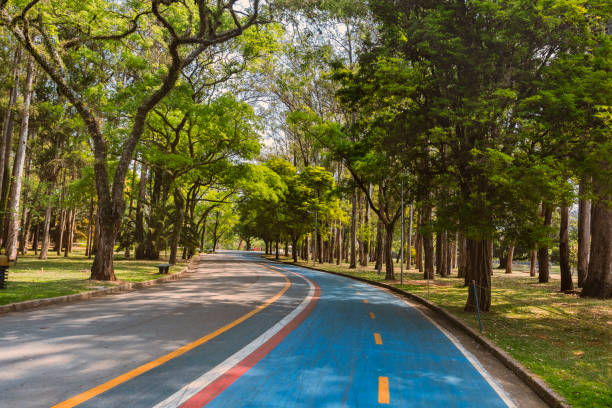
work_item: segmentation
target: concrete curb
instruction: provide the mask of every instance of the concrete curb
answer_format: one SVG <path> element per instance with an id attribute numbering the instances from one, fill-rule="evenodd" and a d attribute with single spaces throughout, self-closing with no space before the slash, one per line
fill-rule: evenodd
<path id="1" fill-rule="evenodd" d="M 193 261 L 197 258 L 194 257 L 185 268 L 178 272 L 167 276 L 147 281 L 126 283 L 119 285 L 102 289 L 86 292 L 50 298 L 37 299 L 9 304 L 0 306 L 0 315 L 7 313 L 32 309 L 50 305 L 75 302 L 101 296 L 118 293 L 124 291 L 140 289 L 167 282 L 174 281 L 181 279 L 189 272 Z"/>
<path id="2" fill-rule="evenodd" d="M 297 266 L 317 271 L 345 277 L 387 289 L 401 296 L 417 302 L 436 312 L 457 328 L 463 331 L 499 360 L 509 369 L 523 381 L 545 402 L 551 407 L 556 408 L 571 408 L 564 398 L 553 390 L 541 379 L 526 368 L 502 349 L 497 346 L 491 341 L 480 334 L 444 309 L 419 296 L 390 285 L 381 282 L 371 281 L 364 278 L 349 275 L 344 273 L 328 271 L 308 266 L 301 265 L 290 262 L 271 260 L 278 263 Z"/>

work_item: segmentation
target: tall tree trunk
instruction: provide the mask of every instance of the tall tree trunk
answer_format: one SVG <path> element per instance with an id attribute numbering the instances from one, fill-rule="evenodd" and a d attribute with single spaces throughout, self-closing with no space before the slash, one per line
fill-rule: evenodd
<path id="1" fill-rule="evenodd" d="M 538 279 L 540 283 L 547 283 L 549 280 L 550 274 L 548 246 L 549 245 L 545 244 L 538 249 Z M 550 227 L 552 220 L 552 207 L 549 205 L 544 205 L 543 211 L 544 221 L 543 223 L 544 227 Z"/>
<path id="2" fill-rule="evenodd" d="M 561 286 L 561 290 L 562 292 L 573 290 L 573 285 L 570 262 L 569 237 L 569 210 L 567 206 L 562 206 L 560 209 L 561 216 L 559 240 L 560 262 Z"/>
<path id="3" fill-rule="evenodd" d="M 384 239 L 383 234 L 383 223 L 379 219 L 377 223 L 377 234 L 376 238 L 375 259 L 375 269 L 380 271 L 383 260 L 383 243 Z"/>
<path id="4" fill-rule="evenodd" d="M 445 232 L 445 242 L 446 264 L 446 276 L 451 275 L 452 273 L 452 250 L 451 245 L 450 234 L 447 232 Z"/>
<path id="5" fill-rule="evenodd" d="M 217 246 L 218 234 L 217 236 L 219 221 L 219 211 L 216 211 L 215 222 L 213 232 L 213 245 L 212 252 L 215 253 L 217 248 Z M 277 253 L 278 251 L 278 240 L 277 242 Z"/>
<path id="6" fill-rule="evenodd" d="M 446 231 L 442 233 L 440 233 L 441 237 L 441 246 L 440 250 L 441 254 L 440 261 L 441 262 L 440 269 L 440 275 L 443 277 L 448 277 L 447 264 L 448 248 L 447 235 Z"/>
<path id="7" fill-rule="evenodd" d="M 356 244 L 357 230 L 356 232 L 357 226 L 357 192 L 356 187 L 353 188 L 352 199 L 351 222 L 351 231 L 350 254 L 350 262 L 349 269 L 356 269 Z"/>
<path id="8" fill-rule="evenodd" d="M 146 198 L 147 176 L 147 164 L 143 161 L 141 165 L 140 174 L 137 203 L 136 204 L 135 227 L 135 243 L 136 241 L 135 256 L 136 259 L 144 259 L 145 255 L 144 236 L 145 238 L 144 223 L 144 205 Z"/>
<path id="9" fill-rule="evenodd" d="M 412 239 L 413 229 L 413 224 L 414 208 L 412 202 L 409 207 L 409 229 L 408 233 L 406 261 L 407 269 L 409 270 L 411 269 L 412 261 L 412 249 L 413 243 Z"/>
<path id="10" fill-rule="evenodd" d="M 87 239 L 85 255 L 89 257 L 90 253 L 90 248 L 92 237 L 93 228 L 93 224 L 94 204 L 93 199 L 91 199 L 90 202 L 90 209 L 89 211 L 88 222 Z"/>
<path id="11" fill-rule="evenodd" d="M 176 190 L 174 192 L 174 200 L 176 213 L 173 228 L 170 245 L 170 251 L 169 264 L 174 265 L 176 264 L 178 247 L 184 221 L 184 207 L 185 201 L 180 191 Z"/>
<path id="12" fill-rule="evenodd" d="M 506 268 L 505 273 L 508 274 L 512 274 L 512 265 L 514 250 L 514 243 L 510 243 L 512 244 L 508 247 L 507 255 Z"/>
<path id="13" fill-rule="evenodd" d="M 502 248 L 500 248 L 499 259 L 499 265 L 497 269 L 505 269 L 507 268 L 508 258 L 508 253 Z"/>
<path id="14" fill-rule="evenodd" d="M 275 242 L 275 259 L 278 260 L 279 260 L 279 239 L 277 238 Z"/>
<path id="15" fill-rule="evenodd" d="M 363 230 L 363 199 L 362 200 L 363 195 L 359 192 L 357 203 L 358 211 L 357 209 L 358 215 L 358 225 L 357 230 L 360 232 Z M 364 246 L 364 242 L 360 233 L 358 233 L 357 235 L 358 249 L 358 261 L 359 265 L 364 265 L 364 257 L 365 253 Z"/>
<path id="16" fill-rule="evenodd" d="M 6 245 L 8 258 L 14 261 L 17 257 L 18 232 L 19 228 L 19 213 L 22 184 L 22 179 L 24 167 L 29 127 L 30 107 L 33 91 L 32 87 L 34 74 L 34 68 L 31 56 L 27 63 L 27 72 L 24 96 L 24 101 L 20 134 L 14 161 L 13 181 L 9 199 L 8 216 L 8 226 L 7 241 Z"/>
<path id="17" fill-rule="evenodd" d="M 57 255 L 61 255 L 61 252 L 63 247 L 63 243 L 65 227 L 67 212 L 68 211 L 64 208 L 65 209 L 61 209 L 58 228 L 57 235 L 56 248 Z"/>
<path id="18" fill-rule="evenodd" d="M 535 277 L 536 275 L 536 250 L 531 250 L 530 253 L 530 275 L 531 277 Z"/>
<path id="19" fill-rule="evenodd" d="M 52 205 L 51 201 L 49 201 L 46 208 L 42 234 L 42 244 L 39 259 L 43 260 L 47 259 L 50 242 L 50 225 L 51 221 Z"/>
<path id="20" fill-rule="evenodd" d="M 443 264 L 442 260 L 443 254 L 443 234 L 440 232 L 436 232 L 435 249 L 435 270 L 436 274 L 440 275 L 442 274 Z"/>
<path id="21" fill-rule="evenodd" d="M 467 274 L 467 261 L 468 257 L 467 252 L 467 244 L 466 239 L 463 233 L 458 234 L 458 278 L 464 278 Z"/>
<path id="22" fill-rule="evenodd" d="M 366 208 L 365 211 L 364 226 L 365 226 L 364 230 L 366 234 L 363 241 L 364 243 L 364 257 L 363 261 L 362 266 L 367 266 L 369 261 L 370 243 L 370 206 L 369 201 L 366 197 L 364 200 Z M 368 191 L 368 195 L 371 195 L 371 185 L 369 185 Z"/>
<path id="23" fill-rule="evenodd" d="M 34 228 L 34 230 L 32 242 L 32 249 L 34 253 L 35 256 L 38 255 L 38 246 L 40 227 L 40 223 L 38 223 Z"/>
<path id="24" fill-rule="evenodd" d="M 27 252 L 27 244 L 29 240 L 31 219 L 31 211 L 26 205 L 22 205 L 22 213 L 20 225 L 22 226 L 19 236 L 18 251 L 22 256 Z M 23 197 L 24 203 L 28 203 L 30 199 L 30 189 L 29 184 L 32 160 L 30 156 L 27 162 L 25 177 L 27 182 L 24 190 Z M 37 188 L 32 198 L 32 202 L 37 203 L 38 201 L 38 194 L 41 184 L 39 182 Z"/>
<path id="25" fill-rule="evenodd" d="M 385 267 L 385 280 L 394 280 L 394 274 L 393 255 L 392 251 L 393 247 L 394 223 L 393 224 L 385 225 L 384 251 Z"/>
<path id="26" fill-rule="evenodd" d="M 93 216 L 91 220 L 92 227 L 93 233 L 92 235 L 89 243 L 88 258 L 91 258 L 93 254 L 95 251 L 95 244 L 96 238 L 97 240 L 99 236 L 97 230 L 98 232 L 98 216 L 96 211 Z"/>
<path id="27" fill-rule="evenodd" d="M 590 240 L 591 220 L 591 201 L 584 198 L 584 194 L 586 194 L 584 183 L 581 183 L 579 189 L 580 200 L 579 201 L 578 228 L 577 272 L 578 276 L 578 287 L 582 287 L 588 273 L 589 255 Z"/>
<path id="28" fill-rule="evenodd" d="M 340 222 L 337 231 L 337 245 L 336 264 L 340 266 L 342 259 L 342 244 L 343 228 L 341 223 Z"/>
<path id="29" fill-rule="evenodd" d="M 422 211 L 422 223 L 425 227 L 424 230 L 419 232 L 422 237 L 423 243 L 424 272 L 424 279 L 434 279 L 434 255 L 433 240 L 432 233 L 428 229 L 431 218 L 432 209 L 430 205 L 424 205 Z"/>
<path id="30" fill-rule="evenodd" d="M 603 189 L 595 185 L 595 192 L 600 197 L 592 202 L 591 242 L 588 272 L 584 282 L 581 296 L 587 297 L 606 298 L 612 298 L 612 205 L 609 204 L 612 197 L 608 194 L 603 193 Z"/>
<path id="31" fill-rule="evenodd" d="M 2 134 L 0 140 L 0 210 L 4 210 L 5 197 L 7 197 L 10 186 L 9 177 L 10 167 L 9 167 L 11 147 L 11 142 L 13 130 L 13 108 L 17 99 L 19 79 L 19 61 L 21 57 L 21 47 L 17 46 L 14 54 L 13 63 L 13 71 L 11 76 L 12 84 L 3 122 Z M 5 215 L 0 211 L 0 245 L 3 244 L 5 219 Z"/>
<path id="32" fill-rule="evenodd" d="M 467 301 L 464 310 L 471 312 L 476 311 L 476 303 L 475 294 L 477 294 L 478 300 L 478 307 L 483 311 L 489 311 L 491 304 L 491 278 L 490 245 L 489 240 L 476 240 L 467 238 L 467 257 L 468 261 L 466 279 L 469 288 Z M 474 280 L 476 285 L 476 292 L 474 292 Z"/>
<path id="33" fill-rule="evenodd" d="M 489 248 L 488 247 L 489 259 L 489 269 L 491 276 L 493 272 L 493 259 L 494 247 L 494 243 L 493 239 L 489 239 L 491 240 L 488 240 L 488 244 Z"/>
<path id="34" fill-rule="evenodd" d="M 416 251 L 415 258 L 416 268 L 419 272 L 423 272 L 423 242 L 421 233 L 419 232 L 421 227 L 422 222 L 421 215 L 421 211 L 420 209 L 417 218 L 416 244 L 415 246 Z"/>
<path id="35" fill-rule="evenodd" d="M 70 252 L 71 242 L 71 236 L 73 239 L 72 229 L 73 231 L 73 225 L 74 209 L 70 209 L 68 213 L 65 236 L 66 236 L 66 240 L 64 248 L 64 257 L 68 257 L 68 256 Z"/>
<path id="36" fill-rule="evenodd" d="M 294 263 L 297 263 L 298 261 L 298 240 L 297 236 L 292 236 L 292 258 Z"/>
<path id="37" fill-rule="evenodd" d="M 457 269 L 457 265 L 458 245 L 458 235 L 456 232 L 455 235 L 453 242 L 452 240 L 451 253 L 451 264 L 449 272 L 451 274 L 453 269 Z"/>

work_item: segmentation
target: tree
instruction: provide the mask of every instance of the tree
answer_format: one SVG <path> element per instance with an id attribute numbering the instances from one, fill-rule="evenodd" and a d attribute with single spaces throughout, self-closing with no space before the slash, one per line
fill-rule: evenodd
<path id="1" fill-rule="evenodd" d="M 8 256 L 10 260 L 15 260 L 17 256 L 17 252 L 19 220 L 19 213 L 22 184 L 22 178 L 24 167 L 29 127 L 30 107 L 33 91 L 33 83 L 35 74 L 32 60 L 28 57 L 27 69 L 24 93 L 24 101 L 20 133 L 17 150 L 14 161 L 14 171 L 12 176 L 13 180 L 9 198 L 9 208 L 8 225 L 7 242 L 6 246 Z"/>
<path id="2" fill-rule="evenodd" d="M 534 186 L 527 185 L 521 175 L 537 176 L 538 164 L 531 162 L 523 141 L 529 137 L 516 114 L 519 104 L 535 93 L 543 69 L 555 55 L 582 52 L 589 43 L 582 38 L 591 30 L 591 22 L 575 4 L 557 2 L 553 8 L 525 1 L 497 2 L 402 2 L 378 1 L 372 3 L 372 9 L 380 24 L 376 41 L 360 58 L 360 73 L 345 88 L 354 94 L 353 101 L 377 101 L 376 120 L 395 124 L 397 131 L 386 133 L 381 144 L 390 152 L 404 152 L 403 164 L 412 168 L 419 179 L 430 182 L 449 180 L 442 195 L 447 200 L 437 200 L 436 213 L 453 214 L 449 220 L 455 229 L 465 233 L 467 258 L 466 281 L 475 281 L 482 310 L 490 309 L 490 244 L 511 208 L 517 219 L 533 220 L 534 201 L 541 198 Z M 603 16 L 608 12 L 608 6 L 598 2 L 588 12 Z M 471 285 L 465 310 L 475 310 L 475 296 Z M 415 156 L 431 165 L 419 168 L 414 166 Z M 447 175 L 436 179 L 433 175 Z"/>
<path id="3" fill-rule="evenodd" d="M 36 0 L 22 8 L 4 1 L 0 5 L 0 19 L 57 86 L 58 92 L 68 99 L 79 113 L 93 142 L 99 214 L 99 239 L 91 275 L 91 279 L 114 280 L 113 259 L 115 238 L 125 209 L 124 194 L 125 178 L 138 143 L 144 131 L 148 114 L 174 87 L 183 69 L 193 64 L 206 49 L 240 36 L 245 30 L 259 22 L 259 0 L 254 0 L 248 16 L 240 19 L 235 0 L 212 3 L 205 0 L 198 0 L 188 7 L 185 3 L 152 0 L 148 6 L 144 3 L 129 3 L 121 4 L 97 1 L 84 10 L 79 3 L 64 4 L 60 14 L 53 3 Z M 109 183 L 109 135 L 105 133 L 99 111 L 91 102 L 113 96 L 103 94 L 109 91 L 131 99 L 131 113 L 129 130 L 121 146 L 118 163 L 114 170 L 113 181 Z M 139 72 L 132 76 L 135 85 L 128 85 L 121 89 L 106 84 L 99 74 L 108 71 L 109 64 L 123 64 Z M 141 37 L 134 33 L 139 29 L 146 29 L 150 40 L 159 32 L 154 51 L 165 57 L 156 59 L 164 62 L 161 66 L 134 54 L 126 54 L 131 47 L 120 47 L 131 42 L 135 50 L 145 45 Z M 102 15 L 105 20 L 96 26 L 95 32 L 84 28 Z M 100 79 L 92 84 L 82 80 L 90 74 Z M 123 83 L 116 75 L 111 75 L 114 84 Z M 65 12 L 77 17 L 64 20 Z M 37 45 L 40 38 L 44 46 Z"/>

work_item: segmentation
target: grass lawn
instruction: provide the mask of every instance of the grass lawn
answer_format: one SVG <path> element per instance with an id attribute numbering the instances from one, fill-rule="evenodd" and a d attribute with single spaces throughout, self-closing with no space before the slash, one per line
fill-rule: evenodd
<path id="1" fill-rule="evenodd" d="M 47 260 L 40 260 L 32 254 L 19 257 L 16 265 L 11 265 L 9 269 L 7 287 L 0 290 L 0 305 L 35 299 L 54 297 L 89 291 L 126 282 L 137 282 L 155 279 L 161 277 L 156 266 L 160 261 L 147 261 L 128 259 L 122 256 L 116 256 L 114 265 L 117 282 L 89 281 L 90 269 L 93 259 L 88 259 L 79 250 L 68 258 L 50 253 Z M 178 264 L 170 267 L 169 273 L 179 272 L 185 265 Z"/>
<path id="2" fill-rule="evenodd" d="M 559 292 L 560 281 L 552 278 L 549 284 L 538 284 L 537 278 L 521 273 L 507 275 L 501 270 L 495 270 L 492 279 L 492 303 L 491 312 L 482 314 L 484 334 L 534 373 L 541 377 L 574 407 L 612 407 L 612 300 L 583 299 L 574 294 L 568 295 Z M 463 287 L 463 280 L 456 277 L 442 278 L 436 276 L 435 281 L 430 281 L 429 294 L 422 273 L 412 270 L 404 274 L 404 285 L 400 285 L 398 281 L 386 282 L 423 297 L 444 308 L 478 331 L 478 322 L 475 314 L 463 311 L 467 295 L 467 288 Z M 384 281 L 384 271 L 379 277 L 372 265 L 351 270 L 346 265 L 317 264 L 317 268 L 353 275 L 375 281 Z M 399 281 L 399 266 L 395 276 Z M 280 257 L 285 261 L 290 259 Z"/>

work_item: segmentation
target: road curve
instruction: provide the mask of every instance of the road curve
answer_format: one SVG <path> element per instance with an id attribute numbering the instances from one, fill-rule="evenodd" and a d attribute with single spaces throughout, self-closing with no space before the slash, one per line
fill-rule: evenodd
<path id="1" fill-rule="evenodd" d="M 406 302 L 378 288 L 345 278 L 293 266 L 268 264 L 255 254 L 233 252 L 206 258 L 188 279 L 149 289 L 62 306 L 0 316 L 0 407 L 192 407 L 415 407 L 512 407 L 516 405 L 470 353 L 440 327 Z"/>

